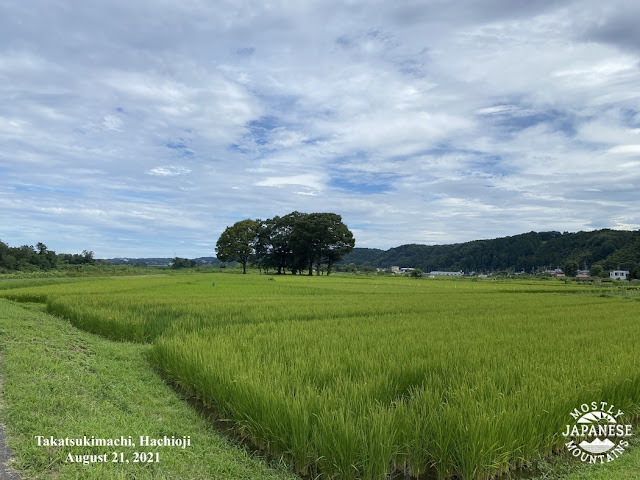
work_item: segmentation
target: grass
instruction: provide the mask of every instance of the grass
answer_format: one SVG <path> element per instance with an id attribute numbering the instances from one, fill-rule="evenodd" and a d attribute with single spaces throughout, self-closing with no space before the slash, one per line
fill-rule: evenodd
<path id="1" fill-rule="evenodd" d="M 150 347 L 136 344 L 112 342 L 91 334 L 77 330 L 66 321 L 38 311 L 41 305 L 19 305 L 0 299 L 0 341 L 1 371 L 4 377 L 3 406 L 0 412 L 0 421 L 7 425 L 8 443 L 15 452 L 14 466 L 25 478 L 96 479 L 208 479 L 281 480 L 295 478 L 282 468 L 270 466 L 261 459 L 253 456 L 214 430 L 208 422 L 200 416 L 151 369 L 147 357 Z M 153 436 L 190 436 L 192 447 L 185 449 L 165 448 L 61 447 L 50 448 L 37 446 L 35 435 L 73 438 L 85 435 L 106 438 L 147 435 Z M 103 454 L 118 450 L 130 458 L 133 451 L 158 451 L 159 463 L 97 463 L 85 465 L 65 461 L 68 454 Z"/>
<path id="2" fill-rule="evenodd" d="M 435 469 L 440 478 L 487 479 L 538 459 L 539 475 L 564 470 L 561 452 L 565 441 L 560 435 L 570 410 L 584 401 L 606 400 L 627 412 L 627 420 L 640 414 L 640 347 L 637 343 L 639 302 L 633 295 L 614 296 L 599 287 L 539 281 L 487 282 L 334 277 L 328 278 L 215 275 L 107 279 L 0 289 L 0 295 L 14 300 L 46 302 L 47 311 L 70 319 L 74 325 L 114 339 L 136 341 L 142 345 L 122 344 L 146 353 L 166 376 L 232 421 L 237 431 L 274 457 L 283 459 L 297 471 L 326 478 L 385 478 L 396 464 L 418 475 Z M 575 475 L 592 471 L 576 465 L 567 467 Z M 623 457 L 605 470 L 616 473 L 617 464 Z M 124 372 L 138 384 L 140 377 Z M 629 463 L 639 458 L 628 452 Z"/>

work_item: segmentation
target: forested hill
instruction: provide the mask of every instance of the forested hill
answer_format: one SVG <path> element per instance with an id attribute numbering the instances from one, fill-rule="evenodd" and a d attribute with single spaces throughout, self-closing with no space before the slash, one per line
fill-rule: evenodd
<path id="1" fill-rule="evenodd" d="M 424 271 L 442 270 L 475 272 L 509 270 L 531 272 L 535 270 L 560 267 L 567 261 L 576 261 L 580 268 L 590 267 L 596 264 L 600 265 L 605 269 L 614 269 L 619 267 L 629 270 L 640 264 L 640 231 L 605 230 L 573 233 L 547 232 L 531 232 L 519 235 L 488 240 L 480 240 L 457 244 L 431 246 L 415 244 L 404 245 L 384 251 L 379 249 L 356 248 L 349 254 L 344 257 L 341 263 L 369 264 L 381 268 L 388 268 L 394 266 L 419 268 Z"/>

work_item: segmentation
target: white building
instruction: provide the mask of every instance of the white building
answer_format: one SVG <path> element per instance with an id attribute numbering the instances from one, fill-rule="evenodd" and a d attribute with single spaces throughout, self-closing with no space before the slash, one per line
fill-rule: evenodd
<path id="1" fill-rule="evenodd" d="M 630 272 L 625 270 L 615 270 L 610 272 L 610 278 L 614 280 L 626 280 Z"/>
<path id="2" fill-rule="evenodd" d="M 415 270 L 415 268 L 407 267 L 391 266 L 391 269 L 392 273 L 397 274 L 406 274 L 410 273 Z"/>

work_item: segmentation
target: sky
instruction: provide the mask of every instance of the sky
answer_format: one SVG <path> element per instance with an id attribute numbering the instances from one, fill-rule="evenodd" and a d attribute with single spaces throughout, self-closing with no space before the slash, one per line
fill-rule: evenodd
<path id="1" fill-rule="evenodd" d="M 0 239 L 12 246 L 41 242 L 61 254 L 92 250 L 96 258 L 215 256 L 215 241 L 226 227 L 246 218 L 264 219 L 293 212 L 337 212 L 354 234 L 357 247 L 388 248 L 409 243 L 445 244 L 549 230 L 574 231 L 608 228 L 632 230 L 640 228 L 640 5 L 637 1 L 423 0 L 264 1 L 148 0 L 124 1 L 4 0 L 0 5 Z"/>

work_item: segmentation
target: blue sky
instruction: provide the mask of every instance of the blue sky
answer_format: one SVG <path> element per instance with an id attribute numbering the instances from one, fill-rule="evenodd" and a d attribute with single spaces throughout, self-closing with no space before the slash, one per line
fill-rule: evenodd
<path id="1" fill-rule="evenodd" d="M 127 1 L 93 2 L 5 0 L 0 6 L 0 240 L 13 245 L 43 243 L 60 253 L 92 249 L 98 258 L 121 256 L 213 256 L 215 242 L 225 227 L 245 218 L 266 218 L 295 211 L 340 213 L 361 247 L 388 248 L 408 243 L 442 244 L 546 230 L 640 229 L 640 31 L 632 20 L 640 17 L 640 4 L 634 1 L 388 1 Z"/>

